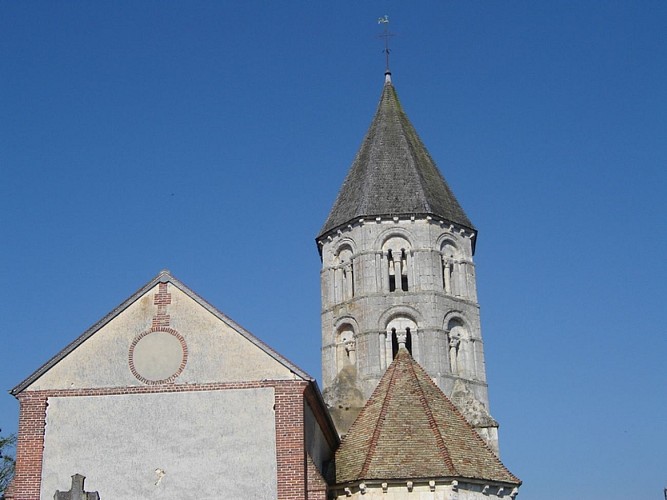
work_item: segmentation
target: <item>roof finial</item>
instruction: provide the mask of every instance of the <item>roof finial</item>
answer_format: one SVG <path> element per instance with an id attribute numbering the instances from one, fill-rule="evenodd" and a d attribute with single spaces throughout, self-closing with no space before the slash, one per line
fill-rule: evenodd
<path id="1" fill-rule="evenodd" d="M 389 39 L 395 35 L 389 32 L 388 28 L 389 20 L 388 15 L 384 15 L 378 19 L 378 24 L 384 24 L 384 32 L 378 37 L 384 38 L 385 42 L 385 47 L 383 51 L 386 56 L 385 83 L 391 83 L 391 76 L 389 60 L 390 52 L 389 43 Z"/>

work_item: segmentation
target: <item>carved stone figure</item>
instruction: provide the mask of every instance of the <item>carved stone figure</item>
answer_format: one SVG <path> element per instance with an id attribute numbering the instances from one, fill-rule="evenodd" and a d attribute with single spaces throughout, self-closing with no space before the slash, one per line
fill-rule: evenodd
<path id="1" fill-rule="evenodd" d="M 449 350 L 450 368 L 452 374 L 459 374 L 458 357 L 459 349 L 461 341 L 460 335 L 454 334 L 449 336 Z"/>

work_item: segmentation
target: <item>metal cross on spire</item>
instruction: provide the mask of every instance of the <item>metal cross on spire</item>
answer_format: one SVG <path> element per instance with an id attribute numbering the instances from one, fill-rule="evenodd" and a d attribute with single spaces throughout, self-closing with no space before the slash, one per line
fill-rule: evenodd
<path id="1" fill-rule="evenodd" d="M 385 42 L 385 47 L 383 51 L 386 56 L 386 65 L 385 74 L 390 74 L 390 70 L 389 57 L 390 56 L 389 39 L 394 36 L 396 36 L 392 33 L 390 33 L 388 28 L 389 20 L 388 15 L 384 15 L 378 19 L 378 24 L 384 25 L 384 32 L 377 37 L 384 38 Z"/>

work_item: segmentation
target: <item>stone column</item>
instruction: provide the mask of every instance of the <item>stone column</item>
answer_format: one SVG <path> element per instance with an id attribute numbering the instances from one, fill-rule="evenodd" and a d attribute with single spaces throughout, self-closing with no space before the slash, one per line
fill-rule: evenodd
<path id="1" fill-rule="evenodd" d="M 384 332 L 380 332 L 379 339 L 380 368 L 384 371 L 387 367 L 387 360 L 386 353 L 387 337 L 388 335 L 386 331 Z"/>
<path id="2" fill-rule="evenodd" d="M 468 283 L 467 274 L 467 262 L 461 260 L 460 267 L 460 281 L 461 285 L 460 292 L 460 296 L 464 297 L 468 297 L 468 292 L 467 281 Z"/>
<path id="3" fill-rule="evenodd" d="M 451 263 L 448 258 L 443 256 L 443 265 L 444 283 L 444 287 L 445 293 L 450 294 L 452 293 L 451 278 Z"/>
<path id="4" fill-rule="evenodd" d="M 329 299 L 328 304 L 332 305 L 336 303 L 336 272 L 334 267 L 329 270 L 329 282 L 328 286 L 329 290 Z"/>
<path id="5" fill-rule="evenodd" d="M 346 264 L 346 268 L 344 270 L 346 294 L 346 299 L 351 299 L 353 296 L 353 280 L 354 278 L 352 261 L 351 260 Z"/>
<path id="6" fill-rule="evenodd" d="M 458 297 L 462 295 L 461 264 L 458 260 L 453 263 L 454 286 L 455 288 L 453 294 Z"/>

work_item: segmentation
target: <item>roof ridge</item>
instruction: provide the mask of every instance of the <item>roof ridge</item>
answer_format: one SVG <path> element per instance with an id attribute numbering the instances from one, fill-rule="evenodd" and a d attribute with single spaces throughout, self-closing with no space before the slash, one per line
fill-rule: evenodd
<path id="1" fill-rule="evenodd" d="M 408 361 L 408 365 L 417 384 L 419 395 L 419 401 L 427 417 L 429 425 L 434 434 L 438 449 L 445 463 L 455 474 L 459 473 L 454 464 L 448 449 L 445 443 L 432 411 L 429 405 L 425 394 L 414 366 L 416 362 L 409 362 L 414 359 L 410 356 Z"/>
<path id="2" fill-rule="evenodd" d="M 474 431 L 476 437 L 479 438 L 480 442 L 493 453 L 495 454 L 492 449 L 488 446 L 486 442 L 477 432 L 474 427 L 463 414 L 456 405 L 452 402 L 450 398 L 445 395 L 445 399 L 453 411 L 459 416 L 460 416 L 464 423 Z M 435 389 L 441 391 L 435 382 L 433 382 L 427 372 L 417 363 L 422 373 L 426 378 L 428 383 Z"/>
<path id="3" fill-rule="evenodd" d="M 443 393 L 445 397 L 444 400 L 450 406 L 451 410 L 459 416 L 465 425 L 473 431 L 472 434 L 477 441 L 493 455 L 504 470 L 509 475 L 521 483 L 521 482 L 505 465 L 500 458 L 491 448 L 485 440 L 479 434 L 475 428 L 461 412 L 457 406 Z M 442 392 L 434 381 L 430 377 L 421 365 L 415 361 L 412 366 L 416 365 L 426 379 L 426 382 L 434 389 L 440 392 Z"/>
<path id="4" fill-rule="evenodd" d="M 388 405 L 393 395 L 393 391 L 391 390 L 393 387 L 396 374 L 396 370 L 395 363 L 393 367 L 389 366 L 392 370 L 389 381 L 387 385 L 386 396 L 383 400 L 381 408 L 377 418 L 378 425 L 375 426 L 368 448 L 365 460 L 361 470 L 360 475 L 362 477 L 368 473 L 368 469 L 378 443 L 379 437 L 382 427 L 379 423 L 386 417 Z"/>

